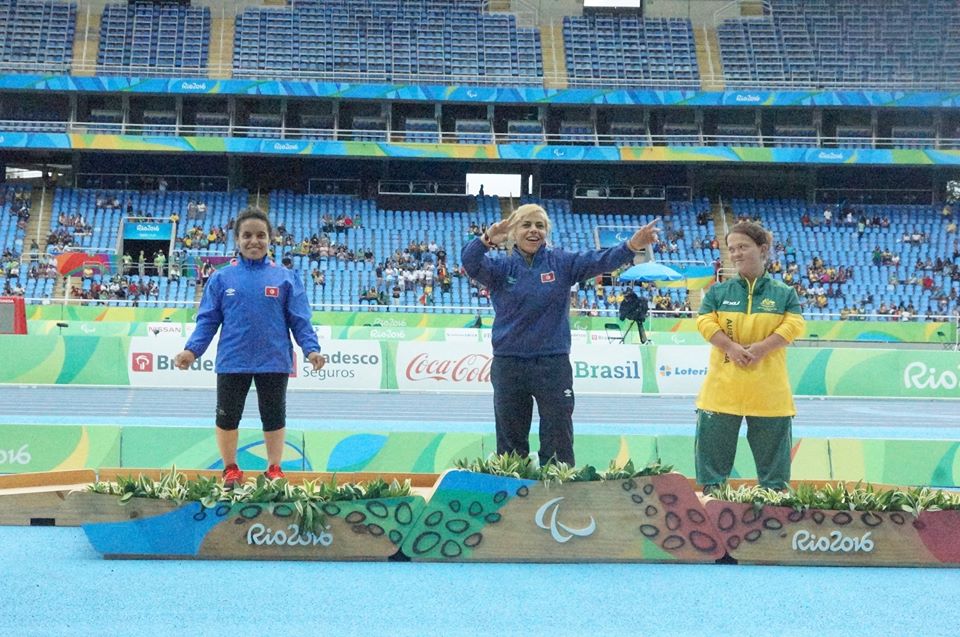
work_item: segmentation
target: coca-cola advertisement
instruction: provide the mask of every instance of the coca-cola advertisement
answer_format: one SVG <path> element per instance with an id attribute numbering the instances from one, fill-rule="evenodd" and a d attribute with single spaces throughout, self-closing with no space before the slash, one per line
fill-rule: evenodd
<path id="1" fill-rule="evenodd" d="M 397 372 L 398 390 L 427 391 L 492 392 L 490 381 L 490 372 L 492 361 L 492 352 L 489 343 L 435 342 L 400 342 L 397 349 Z"/>

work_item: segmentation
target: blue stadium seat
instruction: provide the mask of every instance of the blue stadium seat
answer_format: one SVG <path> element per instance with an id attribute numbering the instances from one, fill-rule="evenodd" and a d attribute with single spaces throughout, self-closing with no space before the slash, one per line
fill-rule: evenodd
<path id="1" fill-rule="evenodd" d="M 462 83 L 540 84 L 543 74 L 538 29 L 518 26 L 514 15 L 484 13 L 482 3 L 476 0 L 457 0 L 445 5 L 438 5 L 427 0 L 357 3 L 346 0 L 326 0 L 322 2 L 293 2 L 290 7 L 249 7 L 236 17 L 233 65 L 236 77 L 289 77 L 375 81 L 456 81 Z"/>
<path id="2" fill-rule="evenodd" d="M 165 3 L 140 1 L 133 4 L 106 4 L 101 17 L 97 62 L 99 74 L 119 73 L 143 76 L 168 75 L 205 76 L 207 71 L 211 18 L 209 7 L 190 7 Z"/>
<path id="3" fill-rule="evenodd" d="M 75 3 L 58 2 L 53 0 L 38 0 L 27 2 L 12 0 L 0 0 L 0 70 L 7 72 L 33 73 L 42 72 L 67 72 L 72 61 L 77 7 Z"/>

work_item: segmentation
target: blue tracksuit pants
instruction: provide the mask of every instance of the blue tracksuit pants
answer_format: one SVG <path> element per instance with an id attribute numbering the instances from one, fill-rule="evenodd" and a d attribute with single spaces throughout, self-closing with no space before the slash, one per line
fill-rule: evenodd
<path id="1" fill-rule="evenodd" d="M 573 376 L 569 356 L 563 354 L 530 358 L 495 355 L 491 370 L 491 381 L 493 385 L 498 455 L 514 451 L 523 456 L 529 455 L 529 435 L 531 427 L 533 401 L 536 400 L 540 418 L 539 436 L 540 440 L 539 458 L 541 466 L 552 459 L 574 465 L 572 414 L 574 410 Z"/>

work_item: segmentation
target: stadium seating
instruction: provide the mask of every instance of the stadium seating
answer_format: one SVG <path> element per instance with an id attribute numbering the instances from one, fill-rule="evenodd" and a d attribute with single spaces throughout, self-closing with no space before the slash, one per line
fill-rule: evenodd
<path id="1" fill-rule="evenodd" d="M 229 117 L 226 113 L 210 112 L 197 112 L 195 119 L 195 134 L 198 136 L 214 136 L 212 137 L 228 136 L 230 128 L 230 121 Z"/>
<path id="2" fill-rule="evenodd" d="M 25 193 L 30 194 L 30 186 L 15 186 L 11 184 L 0 182 L 0 191 L 2 202 L 0 206 L 0 250 L 9 248 L 18 253 L 22 253 L 24 233 L 17 225 L 18 219 L 12 212 L 17 193 Z"/>
<path id="3" fill-rule="evenodd" d="M 165 136 L 174 135 L 176 130 L 176 113 L 173 111 L 144 111 L 143 116 L 142 134 L 146 136 L 152 136 L 156 135 Z"/>
<path id="4" fill-rule="evenodd" d="M 595 145 L 597 141 L 597 138 L 593 122 L 591 121 L 562 121 L 559 126 L 559 138 L 561 142 Z"/>
<path id="5" fill-rule="evenodd" d="M 330 140 L 334 139 L 335 121 L 333 115 L 309 115 L 305 114 L 300 116 L 300 129 L 292 132 L 292 136 L 310 140 Z"/>
<path id="6" fill-rule="evenodd" d="M 829 228 L 823 222 L 824 205 L 814 206 L 799 200 L 783 199 L 760 200 L 735 199 L 732 204 L 735 215 L 760 219 L 784 246 L 784 250 L 773 256 L 785 266 L 795 262 L 799 267 L 798 281 L 808 288 L 807 269 L 815 257 L 821 257 L 825 267 L 852 267 L 853 275 L 843 283 L 824 283 L 828 289 L 840 287 L 842 295 L 826 299 L 826 306 L 820 309 L 808 295 L 804 311 L 813 317 L 836 318 L 842 310 L 857 307 L 869 314 L 878 311 L 881 305 L 914 308 L 914 315 L 940 315 L 948 313 L 936 303 L 937 290 L 947 294 L 960 285 L 946 274 L 916 267 L 917 263 L 949 258 L 956 235 L 947 234 L 941 208 L 928 205 L 846 205 L 856 221 L 846 225 L 838 212 L 834 212 Z M 888 252 L 898 260 L 875 263 L 874 249 Z M 872 221 L 859 238 L 857 224 L 861 216 Z M 920 281 L 928 273 L 933 281 L 933 289 L 924 289 Z M 916 243 L 904 240 L 904 235 L 921 234 L 924 240 Z M 874 218 L 889 219 L 889 227 L 873 223 Z M 812 220 L 808 226 L 803 223 L 804 214 Z M 948 307 L 957 308 L 955 299 Z M 833 212 L 838 206 L 829 206 Z"/>
<path id="7" fill-rule="evenodd" d="M 906 126 L 894 126 L 891 131 L 892 145 L 895 148 L 917 148 L 932 147 L 935 145 L 936 137 L 935 130 L 930 127 Z"/>
<path id="8" fill-rule="evenodd" d="M 129 72 L 140 76 L 173 75 L 201 76 L 206 74 L 209 50 L 211 18 L 209 7 L 192 7 L 171 3 L 136 2 L 131 4 L 105 4 L 101 18 L 100 37 L 97 61 L 98 72 L 105 74 L 121 72 Z"/>
<path id="9" fill-rule="evenodd" d="M 352 137 L 354 141 L 383 142 L 387 141 L 388 137 L 386 119 L 382 117 L 363 117 L 354 117 L 352 126 L 353 132 Z"/>
<path id="10" fill-rule="evenodd" d="M 77 9 L 76 3 L 59 2 L 52 0 L 0 0 L 0 70 L 18 72 L 67 72 L 72 61 Z"/>
<path id="11" fill-rule="evenodd" d="M 160 191 L 144 192 L 129 190 L 107 190 L 59 188 L 53 202 L 53 230 L 57 230 L 60 215 L 75 216 L 80 214 L 91 229 L 90 235 L 75 235 L 74 245 L 83 249 L 115 251 L 121 219 L 129 215 L 126 210 L 129 201 L 135 216 L 167 218 L 176 212 L 180 217 L 177 234 L 178 238 L 184 238 L 187 228 L 198 225 L 208 232 L 213 225 L 222 226 L 248 204 L 246 190 L 239 190 L 228 193 L 218 192 Z M 200 218 L 188 218 L 187 209 L 190 200 L 206 202 L 207 212 Z M 226 245 L 209 251 L 218 254 L 229 254 L 232 249 L 232 234 Z M 98 200 L 116 200 L 118 207 L 97 206 Z"/>
<path id="12" fill-rule="evenodd" d="M 537 120 L 513 120 L 508 122 L 506 143 L 529 144 L 542 144 L 544 141 L 544 131 L 542 123 Z"/>
<path id="13" fill-rule="evenodd" d="M 774 141 L 775 145 L 783 147 L 818 147 L 818 142 L 816 129 L 812 126 L 800 125 L 776 125 L 774 128 L 775 137 L 781 138 Z"/>
<path id="14" fill-rule="evenodd" d="M 413 241 L 436 242 L 446 253 L 446 263 L 451 272 L 459 271 L 459 254 L 464 244 L 474 237 L 469 231 L 470 224 L 489 225 L 501 219 L 500 200 L 495 196 L 476 197 L 474 212 L 457 211 L 435 212 L 378 209 L 374 201 L 343 195 L 302 195 L 276 190 L 269 195 L 269 209 L 275 227 L 281 227 L 293 237 L 293 246 L 274 245 L 276 258 L 290 255 L 293 267 L 302 272 L 311 301 L 328 305 L 357 306 L 362 293 L 377 286 L 376 267 Z M 53 202 L 54 230 L 69 230 L 74 236 L 74 247 L 95 251 L 113 249 L 128 200 L 136 213 L 151 217 L 166 217 L 175 212 L 179 213 L 178 248 L 183 251 L 187 263 L 201 255 L 233 255 L 235 248 L 231 232 L 224 243 L 186 247 L 182 240 L 195 228 L 202 237 L 216 227 L 223 228 L 248 201 L 245 190 L 231 193 L 146 192 L 60 188 Z M 582 214 L 571 212 L 569 201 L 526 199 L 544 205 L 554 221 L 553 243 L 571 250 L 595 248 L 594 229 L 598 226 L 635 229 L 641 221 L 640 217 L 617 214 Z M 696 215 L 710 210 L 709 202 L 703 200 L 690 203 L 673 203 L 665 228 L 685 231 L 672 252 L 664 251 L 659 257 L 663 262 L 710 263 L 720 255 L 706 245 L 715 233 L 711 220 L 704 226 L 696 226 Z M 464 276 L 454 276 L 447 290 L 435 282 L 433 294 L 427 299 L 423 284 L 405 289 L 398 298 L 390 298 L 391 305 L 421 307 L 427 311 L 446 311 L 454 306 L 464 313 L 489 305 L 489 300 Z M 342 245 L 353 255 L 370 251 L 372 262 L 362 258 L 340 259 L 329 255 L 313 261 L 298 249 L 302 240 L 322 234 L 323 216 L 349 215 L 355 224 L 348 230 L 326 232 L 332 243 Z M 160 301 L 190 301 L 195 293 L 192 276 L 182 276 L 180 283 L 157 279 Z M 609 285 L 602 295 L 593 289 L 581 289 L 581 298 L 601 310 L 617 309 L 608 297 L 618 291 Z M 73 229 L 56 225 L 60 215 L 82 215 L 91 232 L 87 235 L 73 233 Z M 188 217 L 187 203 L 203 199 L 209 206 L 202 218 Z M 662 290 L 676 308 L 686 300 L 686 292 L 682 287 Z M 325 272 L 326 284 L 318 286 L 309 274 L 314 268 Z M 118 201 L 120 208 L 97 206 L 98 201 Z M 132 300 L 109 299 L 109 305 L 130 305 Z M 89 290 L 97 276 L 84 280 L 82 290 Z"/>
<path id="15" fill-rule="evenodd" d="M 54 279 L 30 277 L 30 263 L 21 258 L 26 250 L 24 244 L 26 231 L 18 225 L 19 219 L 14 213 L 19 206 L 16 202 L 17 196 L 24 197 L 29 205 L 32 188 L 28 185 L 16 185 L 0 182 L 0 252 L 4 253 L 0 261 L 0 295 L 22 292 L 26 298 L 49 298 L 53 289 Z"/>
<path id="16" fill-rule="evenodd" d="M 464 83 L 493 82 L 516 84 L 539 84 L 543 75 L 538 31 L 534 28 L 518 27 L 514 15 L 483 13 L 479 0 L 457 0 L 445 3 L 428 0 L 380 0 L 360 4 L 344 0 L 300 1 L 289 7 L 249 7 L 236 17 L 234 60 L 236 77 L 267 77 L 336 78 L 372 81 L 439 81 L 443 78 Z"/>
<path id="17" fill-rule="evenodd" d="M 604 143 L 612 143 L 619 146 L 647 146 L 651 143 L 648 129 L 643 124 L 628 122 L 613 122 L 610 126 L 610 136 L 606 138 Z"/>
<path id="18" fill-rule="evenodd" d="M 196 300 L 196 278 L 191 276 L 182 276 L 176 280 L 171 280 L 164 276 L 148 275 L 141 277 L 135 273 L 127 273 L 122 295 L 111 294 L 109 290 L 112 281 L 119 273 L 98 272 L 89 277 L 81 278 L 78 286 L 83 298 L 100 299 L 99 303 L 108 306 L 149 306 L 153 305 L 170 306 L 194 304 Z M 130 296 L 129 292 L 131 283 L 137 286 L 138 290 L 136 297 Z M 104 289 L 102 295 L 92 295 L 92 289 L 98 285 Z M 156 292 L 149 294 L 145 291 L 150 284 L 154 284 Z M 73 293 L 72 297 L 77 298 L 79 294 Z"/>
<path id="19" fill-rule="evenodd" d="M 873 138 L 873 134 L 870 128 L 859 126 L 842 126 L 838 125 L 836 128 L 836 134 L 835 143 L 837 147 L 844 148 L 870 148 L 874 146 Z"/>
<path id="20" fill-rule="evenodd" d="M 439 124 L 435 119 L 423 118 L 407 118 L 404 125 L 405 141 L 412 143 L 440 143 L 440 137 Z"/>
<path id="21" fill-rule="evenodd" d="M 91 124 L 87 128 L 87 133 L 116 134 L 120 134 L 124 125 L 122 124 L 123 118 L 121 111 L 110 109 L 92 109 L 89 117 Z"/>
<path id="22" fill-rule="evenodd" d="M 882 2 L 838 2 L 834 0 L 770 0 L 768 13 L 761 17 L 726 20 L 717 28 L 724 76 L 728 88 L 749 88 L 788 83 L 806 87 L 865 86 L 887 89 L 893 86 L 912 88 L 935 88 L 954 81 L 960 71 L 960 46 L 955 35 L 960 24 L 960 5 L 950 0 L 919 2 L 912 0 L 886 0 Z"/>
<path id="23" fill-rule="evenodd" d="M 813 317 L 833 318 L 855 306 L 862 313 L 875 313 L 883 307 L 911 308 L 913 316 L 943 315 L 956 308 L 956 300 L 944 298 L 960 286 L 960 279 L 948 269 L 934 271 L 925 264 L 948 257 L 955 235 L 948 233 L 942 211 L 929 205 L 889 206 L 851 204 L 831 207 L 835 212 L 829 228 L 823 224 L 823 206 L 812 206 L 802 201 L 735 199 L 732 203 L 734 215 L 759 219 L 774 232 L 779 245 L 772 258 L 785 268 L 774 275 L 782 279 L 786 268 L 797 263 L 796 280 L 812 291 L 820 282 L 807 280 L 807 268 L 817 256 L 830 268 L 852 268 L 852 274 L 841 282 L 824 284 L 828 290 L 840 290 L 818 306 L 814 295 L 807 295 L 804 313 Z M 489 225 L 502 218 L 499 199 L 492 196 L 476 198 L 473 212 L 453 211 L 382 210 L 374 201 L 346 195 L 302 195 L 279 191 L 270 193 L 268 206 L 273 222 L 292 237 L 291 245 L 274 245 L 276 259 L 290 255 L 294 269 L 301 271 L 312 302 L 329 306 L 357 307 L 362 294 L 371 288 L 388 292 L 390 305 L 418 308 L 424 311 L 456 311 L 470 313 L 490 302 L 466 277 L 457 276 L 443 289 L 436 280 L 429 296 L 423 284 L 411 285 L 394 298 L 389 284 L 377 278 L 377 266 L 413 241 L 438 244 L 446 253 L 446 263 L 451 272 L 459 271 L 459 254 L 464 244 L 471 239 L 470 224 Z M 179 212 L 178 243 L 187 264 L 201 255 L 232 255 L 235 249 L 230 231 L 223 242 L 185 247 L 182 240 L 196 226 L 198 237 L 223 227 L 247 204 L 247 193 L 145 192 L 60 188 L 53 202 L 53 229 L 71 231 L 74 246 L 91 251 L 111 251 L 117 245 L 117 235 L 128 199 L 136 214 L 164 217 Z M 665 264 L 713 264 L 720 252 L 709 245 L 716 235 L 707 199 L 670 203 L 655 258 Z M 522 203 L 537 202 L 546 207 L 554 223 L 552 242 L 571 251 L 595 247 L 595 228 L 633 229 L 647 218 L 624 214 L 586 214 L 574 212 L 568 200 L 541 200 L 525 197 Z M 331 242 L 350 251 L 350 259 L 327 255 L 312 260 L 301 248 L 301 241 L 323 233 L 323 216 L 350 215 L 353 227 L 325 232 Z M 586 285 L 577 291 L 577 303 L 583 312 L 615 311 L 622 284 L 615 279 L 605 286 Z M 156 277 L 158 296 L 139 301 L 191 302 L 195 297 L 194 276 L 186 272 L 179 282 Z M 24 265 L 14 274 L 27 296 L 48 297 L 52 292 L 52 280 L 29 278 Z M 23 239 L 6 207 L 0 222 L 2 244 L 22 250 Z M 688 301 L 685 288 L 650 288 L 645 293 L 650 297 L 664 296 L 674 309 Z M 57 224 L 58 215 L 82 215 L 90 230 L 88 235 Z M 861 233 L 841 217 L 841 210 L 872 221 Z M 189 217 L 186 206 L 190 200 L 207 202 L 207 212 L 199 217 Z M 326 282 L 320 286 L 310 274 L 314 269 L 325 272 Z M 876 261 L 875 250 L 896 256 L 896 261 Z M 97 199 L 120 202 L 120 208 L 97 206 Z M 84 280 L 82 289 L 89 290 L 97 276 Z M 887 227 L 872 222 L 878 217 L 890 220 Z M 110 304 L 132 304 L 131 300 L 109 299 Z M 908 237 L 919 232 L 923 239 L 915 242 Z"/>
<path id="24" fill-rule="evenodd" d="M 281 136 L 282 120 L 281 115 L 277 113 L 251 113 L 248 118 L 248 126 L 245 132 L 246 136 L 250 137 L 265 138 L 277 138 Z"/>
<path id="25" fill-rule="evenodd" d="M 568 79 L 571 86 L 601 85 L 610 83 L 634 86 L 657 86 L 669 84 L 671 88 L 699 88 L 699 75 L 692 28 L 690 20 L 675 18 L 640 18 L 617 16 L 596 16 L 580 17 L 564 16 L 563 31 Z"/>
<path id="26" fill-rule="evenodd" d="M 663 135 L 667 137 L 665 141 L 669 146 L 698 146 L 703 143 L 701 139 L 700 130 L 696 123 L 688 122 L 664 122 L 663 129 Z"/>
<path id="27" fill-rule="evenodd" d="M 455 123 L 455 130 L 458 143 L 475 144 L 488 144 L 493 142 L 493 127 L 489 120 L 462 120 L 458 119 Z"/>
<path id="28" fill-rule="evenodd" d="M 761 145 L 756 126 L 733 124 L 718 124 L 714 141 L 717 145 L 749 147 L 757 147 Z"/>
<path id="29" fill-rule="evenodd" d="M 0 130 L 9 131 L 47 133 L 59 133 L 66 132 L 67 128 L 67 121 L 54 121 L 58 118 L 54 116 L 49 116 L 49 119 L 36 119 L 39 117 L 45 117 L 41 114 L 32 114 L 34 115 L 16 116 L 10 116 L 0 121 Z"/>

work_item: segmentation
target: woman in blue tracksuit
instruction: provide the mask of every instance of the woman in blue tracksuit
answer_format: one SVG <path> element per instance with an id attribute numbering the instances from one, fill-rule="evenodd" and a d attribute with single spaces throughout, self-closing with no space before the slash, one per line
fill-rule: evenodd
<path id="1" fill-rule="evenodd" d="M 299 273 L 283 267 L 278 267 L 267 257 L 272 231 L 267 214 L 256 208 L 247 208 L 238 215 L 233 229 L 240 255 L 236 262 L 214 273 L 206 283 L 197 318 L 195 331 L 174 361 L 178 368 L 186 369 L 205 352 L 216 332 L 220 329 L 215 369 L 217 374 L 216 440 L 224 463 L 223 477 L 225 485 L 232 486 L 243 481 L 243 473 L 237 465 L 238 427 L 251 381 L 256 384 L 267 455 L 267 479 L 284 478 L 280 465 L 284 444 L 286 387 L 293 363 L 293 348 L 289 338 L 291 332 L 315 370 L 322 368 L 325 362 L 311 324 L 311 311 Z"/>
<path id="2" fill-rule="evenodd" d="M 635 254 L 656 240 L 658 218 L 640 228 L 624 243 L 607 249 L 574 253 L 546 246 L 552 224 L 546 211 L 538 205 L 528 204 L 517 208 L 510 217 L 490 226 L 482 236 L 466 244 L 460 260 L 468 275 L 488 288 L 496 316 L 492 331 L 493 361 L 490 376 L 493 385 L 498 454 L 516 452 L 524 456 L 529 454 L 529 436 L 534 398 L 541 414 L 539 462 L 556 461 L 574 465 L 572 412 L 574 408 L 573 377 L 569 357 L 571 342 L 569 319 L 570 288 L 577 282 L 611 271 L 632 261 Z M 507 243 L 508 254 L 490 256 L 487 251 Z"/>

